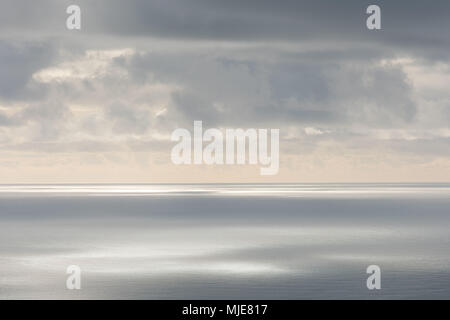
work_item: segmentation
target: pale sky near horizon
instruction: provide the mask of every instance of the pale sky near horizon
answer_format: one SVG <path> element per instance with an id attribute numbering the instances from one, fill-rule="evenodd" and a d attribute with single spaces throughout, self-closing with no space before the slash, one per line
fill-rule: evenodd
<path id="1" fill-rule="evenodd" d="M 450 182 L 450 1 L 397 1 L 203 0 L 57 1 L 0 0 L 0 183 L 66 183 L 251 182 L 442 182 Z M 280 171 L 276 176 L 259 176 L 259 165 L 233 166 L 173 165 L 169 154 L 175 143 L 169 140 L 172 131 L 180 127 L 193 131 L 193 120 L 202 120 L 204 128 L 280 128 Z M 366 8 L 370 3 L 381 6 L 382 30 L 372 31 L 366 29 Z M 66 7 L 74 3 L 81 7 L 82 26 L 80 31 L 66 30 Z"/>

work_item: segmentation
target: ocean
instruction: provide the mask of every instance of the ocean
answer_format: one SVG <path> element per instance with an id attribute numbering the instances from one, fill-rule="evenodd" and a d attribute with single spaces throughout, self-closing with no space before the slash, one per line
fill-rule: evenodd
<path id="1" fill-rule="evenodd" d="M 450 184 L 398 184 L 217 184 L 173 185 L 0 185 L 0 299 L 450 299 Z M 67 269 L 71 265 L 79 266 L 81 273 L 81 290 L 66 289 Z M 369 290 L 365 282 L 369 276 L 365 270 L 371 265 L 378 265 L 381 271 L 381 289 Z"/>

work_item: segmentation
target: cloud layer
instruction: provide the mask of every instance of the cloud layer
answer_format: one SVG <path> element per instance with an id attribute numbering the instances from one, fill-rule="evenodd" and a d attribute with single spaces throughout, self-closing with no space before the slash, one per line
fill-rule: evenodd
<path id="1" fill-rule="evenodd" d="M 25 1 L 3 1 L 0 19 L 0 170 L 6 182 L 85 181 L 173 182 L 178 181 L 251 181 L 259 179 L 256 168 L 177 168 L 170 163 L 170 132 L 179 127 L 192 128 L 193 120 L 202 120 L 206 127 L 280 128 L 282 154 L 278 181 L 450 180 L 450 90 L 450 35 L 449 2 L 376 1 L 382 9 L 382 31 L 369 31 L 365 26 L 365 8 L 370 4 L 359 1 L 204 1 L 77 1 L 82 11 L 82 30 L 65 30 L 66 2 L 46 0 L 36 4 Z"/>

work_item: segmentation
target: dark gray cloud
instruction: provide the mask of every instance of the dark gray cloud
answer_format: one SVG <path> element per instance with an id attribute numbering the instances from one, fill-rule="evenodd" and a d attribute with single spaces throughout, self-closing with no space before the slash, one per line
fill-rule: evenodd
<path id="1" fill-rule="evenodd" d="M 13 41 L 9 42 L 0 40 L 0 98 L 8 99 L 19 98 L 34 98 L 42 95 L 45 87 L 37 84 L 30 79 L 34 72 L 51 64 L 54 58 L 54 50 L 51 45 L 44 43 L 35 43 L 21 42 L 17 43 Z"/>
<path id="2" fill-rule="evenodd" d="M 284 0 L 280 1 L 264 0 L 149 0 L 131 0 L 126 2 L 118 0 L 103 0 L 91 1 L 87 0 L 67 1 L 43 0 L 38 4 L 22 0 L 3 0 L 0 16 L 0 26 L 7 31 L 22 31 L 31 36 L 39 37 L 43 32 L 52 34 L 65 32 L 65 7 L 74 3 L 81 5 L 83 24 L 81 35 L 107 35 L 128 37 L 145 36 L 178 39 L 195 39 L 241 41 L 282 41 L 296 42 L 315 41 L 332 41 L 337 47 L 346 46 L 350 43 L 383 45 L 386 50 L 402 50 L 432 59 L 447 59 L 450 42 L 450 34 L 442 30 L 450 30 L 450 3 L 446 0 L 434 0 L 431 5 L 428 1 L 348 0 L 344 1 L 326 0 Z M 371 4 L 378 4 L 382 9 L 382 31 L 374 32 L 367 30 L 365 26 L 366 15 L 365 10 Z"/>
<path id="3" fill-rule="evenodd" d="M 450 97 L 441 82 L 448 78 L 450 59 L 450 1 L 373 1 L 227 0 L 151 0 L 43 1 L 3 0 L 0 14 L 0 108 L 17 109 L 15 113 L 0 112 L 0 128 L 20 128 L 21 150 L 38 142 L 49 150 L 109 150 L 117 142 L 133 136 L 132 146 L 154 146 L 150 134 L 166 135 L 179 126 L 191 127 L 194 120 L 203 120 L 207 127 L 270 127 L 287 128 L 295 132 L 282 134 L 286 142 L 290 140 L 293 152 L 299 152 L 298 143 L 309 150 L 323 141 L 342 142 L 348 146 L 369 145 L 380 138 L 372 131 L 381 130 L 415 131 L 409 143 L 402 137 L 390 144 L 384 140 L 380 143 L 407 154 L 413 150 L 432 154 L 447 142 Z M 74 2 L 82 8 L 82 31 L 65 30 L 66 7 Z M 368 4 L 379 4 L 382 9 L 382 31 L 368 31 L 365 25 Z M 131 49 L 128 53 L 111 54 L 111 50 Z M 436 130 L 435 135 L 427 136 L 419 130 Z M 421 75 L 426 68 L 434 69 L 435 74 Z"/>
<path id="4" fill-rule="evenodd" d="M 416 113 L 416 105 L 412 96 L 412 89 L 404 72 L 400 67 L 392 65 L 381 65 L 359 60 L 351 62 L 337 58 L 325 60 L 321 57 L 315 60 L 308 56 L 285 61 L 282 57 L 270 62 L 256 60 L 249 62 L 231 54 L 225 58 L 223 55 L 150 53 L 133 55 L 127 59 L 123 58 L 116 60 L 117 65 L 127 71 L 132 79 L 138 83 L 153 82 L 171 83 L 181 86 L 182 90 L 172 94 L 173 107 L 169 109 L 167 116 L 180 119 L 187 123 L 197 119 L 202 119 L 212 125 L 277 124 L 309 124 L 346 125 L 357 122 L 373 127 L 401 126 L 414 120 Z"/>

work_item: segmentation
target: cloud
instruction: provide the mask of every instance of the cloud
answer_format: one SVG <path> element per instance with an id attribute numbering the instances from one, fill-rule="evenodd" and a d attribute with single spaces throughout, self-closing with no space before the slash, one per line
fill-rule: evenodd
<path id="1" fill-rule="evenodd" d="M 0 112 L 0 127 L 3 126 L 11 126 L 15 124 L 15 119 L 14 119 L 3 112 Z"/>
<path id="2" fill-rule="evenodd" d="M 326 60 L 319 58 L 316 62 L 309 57 L 298 56 L 295 60 L 284 60 L 285 55 L 272 50 L 269 54 L 275 57 L 270 61 L 258 59 L 259 51 L 254 48 L 252 60 L 247 48 L 245 60 L 239 56 L 243 54 L 238 49 L 233 52 L 206 54 L 154 52 L 146 54 L 139 53 L 120 60 L 119 66 L 127 72 L 132 80 L 140 83 L 151 82 L 159 82 L 176 85 L 179 89 L 172 93 L 172 106 L 165 115 L 186 122 L 191 122 L 196 119 L 202 119 L 212 125 L 240 125 L 252 122 L 263 123 L 306 123 L 336 125 L 348 125 L 356 122 L 375 127 L 379 126 L 404 125 L 414 120 L 417 108 L 412 95 L 413 90 L 406 74 L 400 66 L 375 60 L 350 62 L 345 59 L 330 57 Z"/>
<path id="3" fill-rule="evenodd" d="M 128 107 L 125 105 L 116 102 L 106 108 L 106 115 L 113 123 L 113 131 L 117 133 L 132 133 L 141 134 L 146 132 L 149 127 L 151 119 L 151 115 L 148 109 L 142 108 Z"/>
<path id="4" fill-rule="evenodd" d="M 426 1 L 414 2 L 407 0 L 390 1 L 386 0 L 369 1 L 351 0 L 344 1 L 324 0 L 285 0 L 281 1 L 263 0 L 194 0 L 187 2 L 183 0 L 132 0 L 124 2 L 119 0 L 78 0 L 77 4 L 82 8 L 82 34 L 95 37 L 98 42 L 112 41 L 108 36 L 127 38 L 146 37 L 156 37 L 164 39 L 172 39 L 255 42 L 280 41 L 292 43 L 306 43 L 325 42 L 332 43 L 337 47 L 352 45 L 382 47 L 386 51 L 403 51 L 432 60 L 441 59 L 445 60 L 449 58 L 450 34 L 441 31 L 450 29 L 448 15 L 450 4 L 445 0 L 435 0 L 431 6 Z M 35 37 L 66 34 L 65 25 L 67 3 L 56 0 L 42 0 L 37 7 L 24 0 L 3 0 L 0 16 L 0 29 L 9 34 L 17 34 Z M 365 22 L 367 15 L 365 11 L 370 4 L 378 4 L 382 9 L 382 32 L 372 32 L 366 29 Z"/>
<path id="5" fill-rule="evenodd" d="M 303 157 L 308 152 L 331 158 L 346 151 L 362 159 L 373 147 L 394 157 L 425 156 L 430 160 L 448 156 L 448 123 L 450 115 L 450 95 L 446 84 L 450 77 L 450 33 L 441 31 L 450 29 L 450 21 L 446 17 L 450 5 L 449 1 L 435 1 L 432 5 L 407 1 L 376 1 L 382 8 L 382 30 L 374 32 L 365 29 L 366 1 L 293 1 L 244 0 L 142 1 L 76 1 L 82 7 L 82 30 L 74 32 L 65 29 L 65 3 L 54 0 L 44 0 L 37 6 L 21 0 L 14 1 L 5 0 L 0 15 L 0 138 L 2 151 L 40 153 L 80 153 L 105 154 L 114 151 L 126 153 L 156 153 L 170 149 L 170 132 L 179 127 L 191 128 L 194 120 L 202 120 L 206 127 L 280 128 L 284 154 Z"/>
<path id="6" fill-rule="evenodd" d="M 44 88 L 32 81 L 32 76 L 34 72 L 49 65 L 53 58 L 53 48 L 47 44 L 41 43 L 6 42 L 0 40 L 0 99 L 15 99 L 19 98 L 24 99 L 32 99 L 43 95 Z"/>

